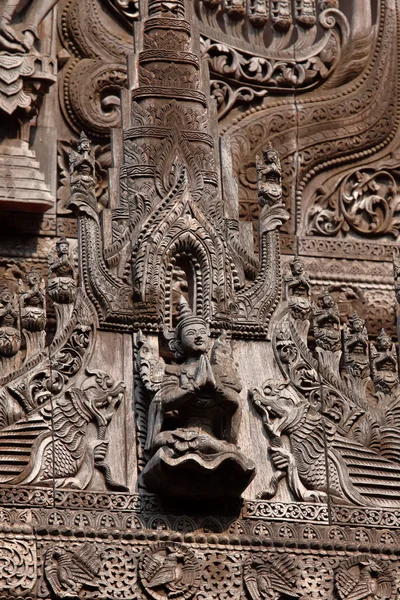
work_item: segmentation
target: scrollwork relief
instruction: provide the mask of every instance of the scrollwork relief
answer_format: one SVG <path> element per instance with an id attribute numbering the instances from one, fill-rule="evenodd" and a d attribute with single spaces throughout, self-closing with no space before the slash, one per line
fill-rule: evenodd
<path id="1" fill-rule="evenodd" d="M 398 202 L 399 178 L 397 172 L 393 170 L 376 170 L 372 168 L 364 168 L 356 171 L 345 177 L 339 185 L 332 191 L 325 193 L 323 189 L 317 190 L 309 214 L 308 233 L 314 235 L 335 236 L 341 233 L 346 236 L 350 233 L 366 236 L 397 238 L 399 234 L 400 219 Z"/>

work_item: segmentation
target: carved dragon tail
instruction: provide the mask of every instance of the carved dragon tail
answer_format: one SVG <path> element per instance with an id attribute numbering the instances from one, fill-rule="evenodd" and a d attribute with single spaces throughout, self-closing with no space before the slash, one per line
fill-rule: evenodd
<path id="1" fill-rule="evenodd" d="M 125 486 L 114 481 L 112 477 L 109 465 L 103 460 L 101 461 L 95 461 L 95 465 L 97 469 L 101 472 L 103 476 L 108 489 L 112 491 L 127 492 L 129 491 L 129 488 Z M 103 425 L 99 427 L 98 440 L 105 440 L 106 426 Z"/>

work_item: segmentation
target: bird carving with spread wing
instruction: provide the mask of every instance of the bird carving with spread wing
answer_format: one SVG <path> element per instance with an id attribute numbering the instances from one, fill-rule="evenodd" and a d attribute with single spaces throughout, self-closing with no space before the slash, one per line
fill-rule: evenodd
<path id="1" fill-rule="evenodd" d="M 393 581 L 390 574 L 386 568 L 378 562 L 367 557 L 362 557 L 357 564 L 351 566 L 346 563 L 340 567 L 336 573 L 335 580 L 335 585 L 341 600 L 388 600 L 392 597 L 393 585 Z"/>
<path id="2" fill-rule="evenodd" d="M 47 582 L 54 593 L 59 598 L 63 598 L 74 599 L 79 597 L 79 594 L 83 587 L 92 589 L 97 587 L 96 577 L 100 569 L 100 559 L 90 544 L 86 543 L 74 553 L 61 547 L 52 547 L 45 553 L 44 572 Z"/>
<path id="3" fill-rule="evenodd" d="M 164 546 L 146 551 L 143 555 L 140 562 L 140 572 L 142 583 L 145 588 L 154 598 L 167 598 L 171 599 L 185 596 L 186 592 L 195 585 L 198 575 L 199 566 L 196 559 L 192 553 L 185 549 L 167 544 Z"/>
<path id="4" fill-rule="evenodd" d="M 294 600 L 299 598 L 298 593 L 294 590 L 293 585 L 295 573 L 295 568 L 293 558 L 286 555 L 278 558 L 272 562 L 265 561 L 264 557 L 252 557 L 245 562 L 244 569 L 244 581 L 246 589 L 251 600 L 279 600 L 289 598 Z"/>

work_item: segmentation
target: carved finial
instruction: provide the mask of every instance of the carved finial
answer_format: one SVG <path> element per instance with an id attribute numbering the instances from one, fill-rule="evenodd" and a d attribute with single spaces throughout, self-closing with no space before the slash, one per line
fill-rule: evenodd
<path id="1" fill-rule="evenodd" d="M 263 161 L 261 161 L 259 156 L 256 157 L 256 163 L 258 182 L 258 198 L 261 206 L 272 206 L 281 202 L 282 198 L 282 188 L 281 184 L 282 174 L 281 164 L 279 155 L 277 151 L 273 149 L 272 144 L 269 142 L 265 147 L 263 151 Z"/>

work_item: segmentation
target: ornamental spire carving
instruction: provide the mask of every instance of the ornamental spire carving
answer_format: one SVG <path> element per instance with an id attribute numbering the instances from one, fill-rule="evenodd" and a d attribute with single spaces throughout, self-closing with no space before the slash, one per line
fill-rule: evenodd
<path id="1" fill-rule="evenodd" d="M 194 311 L 211 325 L 212 329 L 228 329 L 236 336 L 265 337 L 269 320 L 281 295 L 280 257 L 278 230 L 288 217 L 282 199 L 281 167 L 278 152 L 269 145 L 258 165 L 261 212 L 259 227 L 260 245 L 259 261 L 245 248 L 236 232 L 240 230 L 237 196 L 225 152 L 222 172 L 215 110 L 209 94 L 209 82 L 200 59 L 198 40 L 192 30 L 190 5 L 179 0 L 167 3 L 151 1 L 136 33 L 137 60 L 132 61 L 131 90 L 122 100 L 122 131 L 114 140 L 116 154 L 122 157 L 111 178 L 110 209 L 104 209 L 100 221 L 93 191 L 94 164 L 88 139 L 81 135 L 77 152 L 71 153 L 71 192 L 70 207 L 77 211 L 81 235 L 84 284 L 88 294 L 95 298 L 100 320 L 103 324 L 122 323 L 131 328 L 157 331 L 171 326 L 177 307 L 173 292 L 178 273 L 183 274 Z M 224 181 L 224 190 L 220 186 L 221 175 Z"/>

